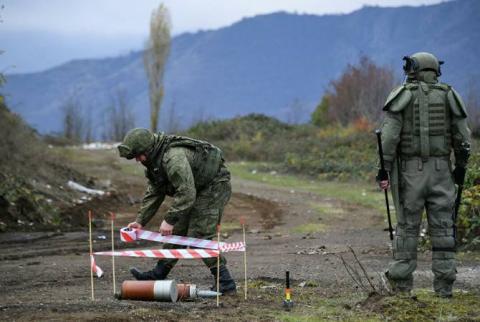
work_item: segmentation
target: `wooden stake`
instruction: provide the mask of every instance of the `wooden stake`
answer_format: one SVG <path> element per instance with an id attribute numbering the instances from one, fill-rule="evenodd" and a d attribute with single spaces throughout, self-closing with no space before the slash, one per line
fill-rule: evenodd
<path id="1" fill-rule="evenodd" d="M 219 292 L 220 288 L 220 284 L 219 280 L 220 276 L 220 254 L 221 256 L 220 249 L 220 225 L 217 225 L 217 245 L 218 249 L 217 266 L 217 307 L 219 307 L 219 298 L 220 294 Z"/>
<path id="2" fill-rule="evenodd" d="M 93 302 L 95 300 L 94 295 L 94 281 L 93 277 L 92 260 L 93 251 L 92 238 L 92 211 L 90 210 L 88 211 L 89 225 L 89 238 L 90 258 L 90 268 L 91 288 L 91 298 Z"/>
<path id="3" fill-rule="evenodd" d="M 244 299 L 247 300 L 247 291 L 248 287 L 247 280 L 247 263 L 246 244 L 246 237 L 245 222 L 245 218 L 243 217 L 239 219 L 242 226 L 243 232 L 243 240 L 245 249 L 244 254 L 244 278 L 245 282 L 244 291 Z"/>
<path id="4" fill-rule="evenodd" d="M 115 250 L 114 247 L 114 224 L 115 214 L 112 212 L 110 212 L 111 216 L 111 236 L 112 256 L 112 272 L 113 292 L 114 296 L 116 293 L 116 286 L 115 267 L 115 256 L 113 255 Z"/>

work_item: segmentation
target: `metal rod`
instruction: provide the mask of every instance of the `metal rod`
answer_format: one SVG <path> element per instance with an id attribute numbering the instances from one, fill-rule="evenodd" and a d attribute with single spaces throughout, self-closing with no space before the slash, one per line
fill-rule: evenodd
<path id="1" fill-rule="evenodd" d="M 115 250 L 114 245 L 114 226 L 115 214 L 112 212 L 110 212 L 111 216 L 111 238 L 112 258 L 112 274 L 113 292 L 114 296 L 116 293 L 116 285 L 115 266 L 115 256 L 113 255 Z"/>
<path id="2" fill-rule="evenodd" d="M 220 258 L 221 254 L 220 245 L 220 225 L 217 225 L 217 244 L 218 249 L 217 266 L 217 286 L 216 284 L 217 290 L 217 307 L 219 307 L 219 303 L 220 303 L 219 299 L 220 293 L 220 284 L 219 280 L 220 276 Z"/>
<path id="3" fill-rule="evenodd" d="M 247 300 L 247 292 L 248 288 L 247 277 L 247 263 L 246 244 L 246 236 L 245 223 L 245 219 L 243 218 L 241 218 L 242 227 L 243 231 L 243 240 L 245 249 L 244 252 L 244 278 L 245 282 L 244 291 L 244 299 Z"/>
<path id="4" fill-rule="evenodd" d="M 91 298 L 93 302 L 95 300 L 94 295 L 94 284 L 92 262 L 93 249 L 92 240 L 92 211 L 90 210 L 88 211 L 89 225 L 89 240 L 90 260 L 90 269 L 91 289 Z"/>
<path id="5" fill-rule="evenodd" d="M 383 153 L 383 149 L 381 141 L 381 130 L 376 130 L 375 132 L 377 137 L 378 151 L 380 159 L 380 163 L 381 169 L 382 171 L 386 171 L 385 169 L 385 165 Z M 388 189 L 384 189 L 385 199 L 387 212 L 388 224 L 389 234 L 390 240 L 393 240 L 393 231 L 391 219 L 390 209 L 388 197 Z"/>

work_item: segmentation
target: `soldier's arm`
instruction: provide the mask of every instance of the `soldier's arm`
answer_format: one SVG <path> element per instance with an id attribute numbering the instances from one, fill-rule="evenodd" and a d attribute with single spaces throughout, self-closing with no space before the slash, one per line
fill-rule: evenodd
<path id="1" fill-rule="evenodd" d="M 142 200 L 141 207 L 136 219 L 136 222 L 144 226 L 147 224 L 156 213 L 165 198 L 165 194 L 152 184 L 149 180 L 147 189 Z"/>
<path id="2" fill-rule="evenodd" d="M 169 209 L 164 219 L 168 224 L 173 225 L 178 221 L 180 217 L 186 214 L 194 204 L 196 197 L 196 191 L 194 179 L 192 171 L 184 150 L 182 148 L 178 147 L 169 149 L 165 154 L 163 159 L 164 167 L 169 180 L 173 186 L 175 190 L 173 203 Z"/>
<path id="3" fill-rule="evenodd" d="M 397 148 L 400 141 L 400 135 L 403 123 L 403 114 L 402 112 L 412 99 L 412 95 L 405 85 L 401 85 L 393 90 L 388 96 L 383 108 L 386 113 L 382 126 L 382 147 L 384 155 L 385 167 L 387 171 L 391 171 L 393 162 L 396 156 Z"/>
<path id="4" fill-rule="evenodd" d="M 382 147 L 384 155 L 385 167 L 387 171 L 391 171 L 393 162 L 396 156 L 397 147 L 400 141 L 400 135 L 402 127 L 403 122 L 403 118 L 402 113 L 396 113 L 387 111 L 386 115 L 382 124 Z"/>
<path id="5" fill-rule="evenodd" d="M 456 167 L 465 168 L 467 164 L 469 155 L 471 140 L 471 132 L 468 126 L 466 110 L 463 102 L 459 94 L 452 88 L 447 95 L 448 103 L 452 113 L 451 134 L 452 132 L 452 142 L 455 158 L 455 163 Z"/>

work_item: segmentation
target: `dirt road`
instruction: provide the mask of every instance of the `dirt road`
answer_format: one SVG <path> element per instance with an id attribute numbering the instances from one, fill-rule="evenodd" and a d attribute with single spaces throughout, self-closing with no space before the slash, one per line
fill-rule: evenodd
<path id="1" fill-rule="evenodd" d="M 381 284 L 380 274 L 385 268 L 391 255 L 383 214 L 375 210 L 287 187 L 280 188 L 235 178 L 233 182 L 234 194 L 224 216 L 223 224 L 224 238 L 230 241 L 242 240 L 239 218 L 245 216 L 247 223 L 249 298 L 246 302 L 243 298 L 243 256 L 239 253 L 229 253 L 227 257 L 231 271 L 237 280 L 239 295 L 222 299 L 222 307 L 217 309 L 213 300 L 178 303 L 154 303 L 116 300 L 113 296 L 110 258 L 97 257 L 97 262 L 105 272 L 105 277 L 95 281 L 95 301 L 91 302 L 87 228 L 69 232 L 8 233 L 0 234 L 1 247 L 0 252 L 0 320 L 47 320 L 54 321 L 77 320 L 187 320 L 276 320 L 284 318 L 280 306 L 282 299 L 282 282 L 286 269 L 291 272 L 295 297 L 299 302 L 310 303 L 307 298 L 314 296 L 327 299 L 351 295 L 351 301 L 364 296 L 347 272 L 339 257 L 343 256 L 347 263 L 355 264 L 346 246 L 351 245 L 376 285 Z M 170 278 L 196 284 L 203 288 L 211 287 L 212 277 L 200 261 L 184 260 L 172 271 Z M 457 288 L 474 293 L 480 286 L 478 262 L 471 255 L 460 258 Z M 110 246 L 109 220 L 102 214 L 95 214 L 94 251 L 108 250 Z M 127 269 L 132 265 L 149 270 L 154 264 L 154 260 L 142 259 L 117 258 L 117 289 L 124 280 L 132 279 Z M 110 210 L 117 213 L 116 230 L 132 220 L 138 207 L 125 202 L 109 203 Z M 417 287 L 430 287 L 432 278 L 430 271 L 430 252 L 420 255 L 415 283 Z M 297 309 L 308 315 L 313 305 L 299 304 Z M 133 186 L 133 198 L 138 198 L 142 188 L 138 184 Z M 155 247 L 155 243 L 139 242 L 136 247 Z M 154 230 L 158 227 L 159 217 L 146 228 Z M 87 216 L 83 211 L 89 206 L 85 205 L 74 216 Z M 124 248 L 117 235 L 116 248 Z M 347 304 L 338 304 L 344 311 Z"/>

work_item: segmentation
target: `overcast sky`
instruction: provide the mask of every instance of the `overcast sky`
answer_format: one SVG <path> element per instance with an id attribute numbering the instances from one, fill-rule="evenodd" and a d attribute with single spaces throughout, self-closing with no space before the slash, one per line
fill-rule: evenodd
<path id="1" fill-rule="evenodd" d="M 152 0 L 0 0 L 4 7 L 0 12 L 1 19 L 0 28 L 0 49 L 5 51 L 0 57 L 0 70 L 12 73 L 36 71 L 49 68 L 72 59 L 109 56 L 123 54 L 141 48 L 147 36 L 149 19 L 152 10 L 163 1 Z M 162 2 L 169 8 L 171 14 L 174 34 L 207 29 L 214 29 L 229 25 L 243 18 L 271 12 L 281 11 L 316 14 L 349 13 L 366 5 L 392 6 L 434 4 L 442 0 L 223 0 L 167 0 Z"/>

